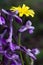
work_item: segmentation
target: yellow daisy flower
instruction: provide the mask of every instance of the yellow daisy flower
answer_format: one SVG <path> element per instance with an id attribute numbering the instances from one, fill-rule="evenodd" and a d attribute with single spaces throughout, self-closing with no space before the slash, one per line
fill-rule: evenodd
<path id="1" fill-rule="evenodd" d="M 11 9 L 13 12 L 18 11 L 20 17 L 22 17 L 24 15 L 28 16 L 26 17 L 30 16 L 34 17 L 35 12 L 31 9 L 29 8 L 31 7 L 29 7 L 24 4 L 23 4 L 22 8 L 21 6 L 15 7 L 11 7 L 10 11 Z"/>

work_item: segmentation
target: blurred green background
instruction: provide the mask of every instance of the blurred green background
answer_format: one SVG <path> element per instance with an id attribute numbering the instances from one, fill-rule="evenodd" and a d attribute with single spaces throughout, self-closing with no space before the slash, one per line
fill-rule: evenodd
<path id="1" fill-rule="evenodd" d="M 35 17 L 34 18 L 28 17 L 30 18 L 26 18 L 26 20 L 29 19 L 30 19 L 35 27 L 35 30 L 33 34 L 31 35 L 28 34 L 28 32 L 26 32 L 23 34 L 22 35 L 24 39 L 24 41 L 22 38 L 22 45 L 24 45 L 28 47 L 29 48 L 39 48 L 40 52 L 41 53 L 37 56 L 37 60 L 36 60 L 34 65 L 43 65 L 43 0 L 0 0 L 0 10 L 1 8 L 8 9 L 12 6 L 16 6 L 21 5 L 24 3 L 29 6 L 31 6 L 29 7 L 35 11 Z M 14 25 L 16 28 L 17 30 L 19 26 L 19 24 L 15 23 L 14 23 Z M 26 21 L 25 20 L 25 18 L 24 16 L 23 21 Z M 24 23 L 25 22 L 23 22 L 23 23 Z"/>

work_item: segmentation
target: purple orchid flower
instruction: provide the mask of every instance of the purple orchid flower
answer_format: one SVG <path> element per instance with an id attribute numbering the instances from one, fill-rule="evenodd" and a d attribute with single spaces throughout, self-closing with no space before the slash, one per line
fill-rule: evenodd
<path id="1" fill-rule="evenodd" d="M 23 51 L 25 54 L 30 56 L 30 58 L 33 58 L 31 59 L 36 60 L 37 59 L 36 56 L 37 55 L 40 53 L 39 49 L 37 48 L 30 50 L 32 49 L 27 49 L 27 48 L 23 46 L 19 46 L 21 47 L 17 50 Z"/>
<path id="2" fill-rule="evenodd" d="M 31 49 L 33 50 L 27 49 L 27 50 L 26 54 L 30 56 L 32 59 L 36 60 L 37 59 L 36 56 L 37 55 L 41 52 L 36 48 L 37 49 Z"/>
<path id="3" fill-rule="evenodd" d="M 17 22 L 20 22 L 18 23 L 22 22 L 22 20 L 18 15 L 17 17 L 18 11 L 13 12 L 2 9 L 2 12 L 15 18 Z"/>
<path id="4" fill-rule="evenodd" d="M 27 30 L 28 30 L 30 34 L 32 34 L 34 29 L 36 28 L 33 26 L 31 26 L 32 24 L 30 20 L 29 19 L 26 23 L 26 25 L 22 26 L 19 30 L 19 32 L 23 32 Z"/>
<path id="5" fill-rule="evenodd" d="M 37 56 L 40 52 L 38 48 L 37 48 L 30 50 L 32 49 L 27 49 L 26 47 L 22 46 L 20 46 L 20 50 L 24 52 L 25 54 L 30 56 L 30 58 L 32 58 L 34 60 L 38 59 L 36 58 L 36 54 Z"/>
<path id="6" fill-rule="evenodd" d="M 32 49 L 26 49 L 26 47 L 22 46 L 20 46 L 20 50 L 24 52 L 25 54 L 30 56 L 30 58 L 32 58 L 34 60 L 38 59 L 36 58 L 36 54 L 37 56 L 40 52 L 37 48 L 30 50 Z"/>
<path id="7" fill-rule="evenodd" d="M 37 48 L 30 50 L 32 49 L 27 49 L 26 47 L 22 46 L 20 46 L 20 50 L 24 52 L 25 54 L 30 56 L 30 58 L 32 58 L 34 60 L 38 59 L 36 58 L 36 54 L 37 56 L 40 52 L 38 48 Z"/>

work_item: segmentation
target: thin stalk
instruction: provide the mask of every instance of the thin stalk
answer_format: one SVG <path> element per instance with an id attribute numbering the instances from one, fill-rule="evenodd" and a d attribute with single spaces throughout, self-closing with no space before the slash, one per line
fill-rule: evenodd
<path id="1" fill-rule="evenodd" d="M 29 65 L 30 65 L 30 59 L 26 54 L 25 60 L 26 58 L 26 64 Z"/>
<path id="2" fill-rule="evenodd" d="M 31 65 L 34 65 L 34 61 L 31 57 Z"/>
<path id="3" fill-rule="evenodd" d="M 19 37 L 18 42 L 19 46 L 21 46 L 21 33 L 19 33 Z M 24 65 L 24 63 L 21 51 L 20 50 L 20 55 L 22 63 L 22 65 Z"/>

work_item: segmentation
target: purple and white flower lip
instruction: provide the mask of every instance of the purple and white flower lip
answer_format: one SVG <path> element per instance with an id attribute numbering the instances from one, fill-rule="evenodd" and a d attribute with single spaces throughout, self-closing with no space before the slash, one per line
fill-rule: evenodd
<path id="1" fill-rule="evenodd" d="M 2 25 L 2 26 L 7 28 L 8 26 L 4 23 L 6 22 L 4 17 L 2 16 L 0 16 L 0 25 Z"/>
<path id="2" fill-rule="evenodd" d="M 36 48 L 34 49 L 32 49 L 31 52 L 36 55 L 37 55 L 41 52 Z"/>
<path id="3" fill-rule="evenodd" d="M 4 17 L 0 16 L 0 25 L 1 25 L 5 24 L 5 20 Z"/>
<path id="4" fill-rule="evenodd" d="M 30 34 L 32 34 L 34 29 L 36 28 L 33 26 L 31 26 L 32 24 L 30 20 L 28 20 L 25 25 L 20 28 L 19 31 L 19 32 L 23 32 L 27 30 L 28 30 Z"/>

